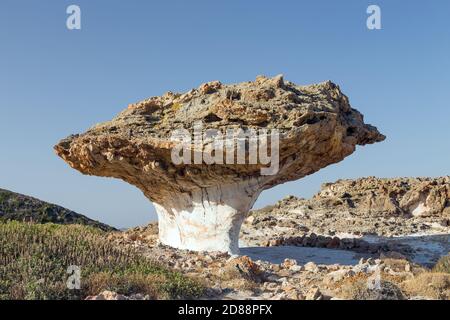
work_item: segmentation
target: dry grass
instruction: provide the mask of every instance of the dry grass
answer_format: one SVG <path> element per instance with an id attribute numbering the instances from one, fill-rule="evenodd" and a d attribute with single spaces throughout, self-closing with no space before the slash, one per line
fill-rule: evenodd
<path id="1" fill-rule="evenodd" d="M 450 255 L 446 255 L 448 256 L 441 257 L 440 259 L 434 267 L 433 270 L 434 272 L 445 273 L 450 273 Z"/>
<path id="2" fill-rule="evenodd" d="M 89 227 L 77 225 L 66 226 L 50 224 L 43 225 L 14 222 L 0 223 L 0 299 L 82 299 L 88 295 L 97 294 L 105 289 L 127 295 L 135 293 L 147 294 L 154 298 L 167 299 L 196 296 L 202 293 L 202 287 L 196 282 L 183 276 L 179 273 L 170 271 L 156 263 L 145 258 L 130 248 L 126 247 L 120 247 L 108 241 L 103 231 Z M 68 277 L 67 268 L 72 265 L 81 267 L 81 290 L 67 290 L 66 283 Z"/>
<path id="3" fill-rule="evenodd" d="M 400 288 L 397 284 L 405 280 L 403 277 L 395 276 L 381 272 L 380 279 L 380 288 L 378 289 L 373 288 L 369 283 L 373 284 L 373 274 L 360 273 L 350 277 L 349 277 L 337 282 L 331 287 L 337 294 L 340 298 L 348 300 L 401 300 L 405 299 L 405 296 Z"/>
<path id="4" fill-rule="evenodd" d="M 342 287 L 342 293 L 341 297 L 345 299 L 352 300 L 404 300 L 405 296 L 400 288 L 393 282 L 381 279 L 380 282 L 379 288 L 370 287 L 368 279 L 360 279 L 348 283 Z"/>
<path id="5" fill-rule="evenodd" d="M 426 297 L 434 299 L 446 300 L 450 299 L 450 274 L 429 272 L 423 273 L 414 278 L 410 280 L 405 281 L 402 285 L 403 290 L 410 296 L 415 296 Z"/>
<path id="6" fill-rule="evenodd" d="M 258 283 L 262 281 L 263 274 L 258 265 L 246 256 L 240 256 L 242 257 L 235 258 L 228 262 L 220 271 L 217 276 L 217 278 L 222 284 L 224 286 L 241 290 L 252 290 L 258 287 Z"/>
<path id="7" fill-rule="evenodd" d="M 333 287 L 339 294 L 340 298 L 362 300 L 373 299 L 393 299 L 414 298 L 448 300 L 450 299 L 450 273 L 438 272 L 447 270 L 448 256 L 442 258 L 431 272 L 429 270 L 402 259 L 384 259 L 384 264 L 397 274 L 391 274 L 384 272 L 381 273 L 381 291 L 377 290 L 369 289 L 368 284 L 370 276 L 366 274 L 359 274 L 336 283 Z M 405 265 L 409 265 L 412 273 L 405 272 Z"/>
<path id="8" fill-rule="evenodd" d="M 424 272 L 409 280 L 405 281 L 402 285 L 403 290 L 410 296 L 415 296 L 441 300 L 450 300 L 450 254 L 441 258 L 434 267 L 431 272 Z"/>
<path id="9" fill-rule="evenodd" d="M 121 293 L 131 294 L 134 293 L 142 293 L 147 295 L 152 299 L 156 299 L 160 298 L 160 294 L 157 289 L 157 287 L 164 284 L 165 278 L 159 275 L 132 274 L 126 277 L 105 272 L 91 274 L 86 281 L 86 286 L 85 295 L 95 295 L 105 290 L 111 290 Z"/>

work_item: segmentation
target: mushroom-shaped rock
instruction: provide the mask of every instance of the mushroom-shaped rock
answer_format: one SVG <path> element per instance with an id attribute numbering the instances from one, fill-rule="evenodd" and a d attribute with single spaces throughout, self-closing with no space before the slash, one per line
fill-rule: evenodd
<path id="1" fill-rule="evenodd" d="M 171 92 L 130 105 L 113 120 L 95 126 L 83 134 L 70 136 L 55 146 L 56 153 L 71 166 L 84 174 L 121 179 L 139 188 L 155 205 L 159 221 L 159 238 L 161 243 L 178 248 L 200 251 L 219 251 L 238 252 L 238 237 L 242 221 L 262 191 L 279 184 L 301 178 L 339 161 L 354 152 L 356 145 L 364 145 L 381 141 L 385 138 L 375 127 L 365 124 L 362 115 L 350 106 L 348 99 L 334 83 L 328 82 L 306 86 L 300 86 L 283 80 L 282 76 L 271 78 L 260 76 L 253 82 L 225 85 L 217 81 L 206 83 L 184 94 L 176 94 Z"/>

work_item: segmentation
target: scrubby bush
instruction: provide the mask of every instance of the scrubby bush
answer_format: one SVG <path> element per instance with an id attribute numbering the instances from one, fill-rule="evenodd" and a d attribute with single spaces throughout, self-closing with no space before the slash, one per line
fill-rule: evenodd
<path id="1" fill-rule="evenodd" d="M 450 273 L 450 254 L 448 255 L 440 258 L 440 259 L 437 263 L 433 269 L 434 272 L 449 273 Z"/>
<path id="2" fill-rule="evenodd" d="M 406 281 L 403 285 L 405 291 L 408 295 L 413 296 L 424 297 L 434 299 L 446 300 L 450 299 L 450 274 L 442 273 L 429 272 L 425 272 L 410 280 Z"/>
<path id="3" fill-rule="evenodd" d="M 343 298 L 350 300 L 402 300 L 406 299 L 401 289 L 396 285 L 392 282 L 381 279 L 378 286 L 374 286 L 370 284 L 368 279 L 360 279 L 354 282 L 350 282 L 345 286 L 343 288 Z"/>
<path id="4" fill-rule="evenodd" d="M 156 263 L 144 257 L 131 248 L 118 246 L 107 240 L 105 232 L 91 227 L 76 225 L 34 224 L 15 222 L 0 223 L 0 299 L 82 299 L 88 295 L 97 294 L 103 290 L 109 290 L 128 295 L 135 293 L 149 294 L 151 298 L 167 299 L 199 296 L 202 292 L 202 286 L 178 273 L 170 271 Z M 67 288 L 66 283 L 68 277 L 67 268 L 72 265 L 79 266 L 81 270 L 81 290 L 72 290 Z"/>

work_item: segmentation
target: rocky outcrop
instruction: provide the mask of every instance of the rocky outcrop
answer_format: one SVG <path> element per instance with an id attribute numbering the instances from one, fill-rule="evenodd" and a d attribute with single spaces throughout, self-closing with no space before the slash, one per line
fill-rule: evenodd
<path id="1" fill-rule="evenodd" d="M 436 216 L 450 216 L 450 176 L 436 178 L 398 178 L 386 179 L 371 177 L 354 180 L 340 180 L 335 183 L 323 184 L 321 191 L 311 200 L 320 205 L 331 205 L 345 207 L 352 211 L 374 215 L 402 215 L 419 217 Z"/>
<path id="2" fill-rule="evenodd" d="M 327 183 L 323 184 L 320 191 L 310 199 L 305 199 L 289 196 L 272 206 L 268 207 L 262 211 L 273 211 L 269 216 L 277 216 L 277 211 L 281 214 L 290 213 L 305 213 L 309 210 L 315 211 L 344 212 L 355 217 L 385 217 L 389 218 L 396 217 L 410 218 L 417 217 L 425 218 L 429 217 L 442 218 L 450 218 L 450 176 L 434 178 L 380 178 L 370 177 L 353 180 L 339 180 L 333 183 Z"/>
<path id="3" fill-rule="evenodd" d="M 159 238 L 162 243 L 182 249 L 237 252 L 240 226 L 246 214 L 262 191 L 278 184 L 304 177 L 341 160 L 355 151 L 355 146 L 378 142 L 384 139 L 375 127 L 365 124 L 362 115 L 350 106 L 348 99 L 340 90 L 338 86 L 330 82 L 307 86 L 299 86 L 283 80 L 282 76 L 268 78 L 260 76 L 255 81 L 229 85 L 224 85 L 217 81 L 210 82 L 183 94 L 167 93 L 160 97 L 153 97 L 130 106 L 111 121 L 97 125 L 83 134 L 70 136 L 55 146 L 56 153 L 75 169 L 85 174 L 119 178 L 139 188 L 155 205 L 159 220 Z"/>
<path id="4" fill-rule="evenodd" d="M 284 245 L 347 249 L 369 252 L 392 250 L 408 253 L 409 249 L 403 245 L 399 247 L 393 239 L 379 243 L 370 243 L 359 237 L 368 236 L 376 236 L 386 240 L 394 236 L 416 235 L 432 239 L 437 243 L 442 242 L 439 246 L 447 247 L 448 237 L 438 235 L 450 233 L 450 176 L 435 178 L 379 178 L 371 177 L 354 180 L 340 180 L 334 183 L 323 184 L 321 190 L 310 199 L 305 199 L 289 196 L 273 205 L 259 210 L 254 210 L 245 221 L 242 231 L 242 240 L 249 245 L 277 246 Z M 412 236 L 409 241 L 414 242 Z"/>

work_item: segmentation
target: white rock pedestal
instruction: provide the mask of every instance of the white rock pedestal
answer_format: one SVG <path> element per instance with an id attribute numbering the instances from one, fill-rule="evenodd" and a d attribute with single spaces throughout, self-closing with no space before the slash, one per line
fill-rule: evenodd
<path id="1" fill-rule="evenodd" d="M 337 163 L 354 152 L 357 145 L 364 145 L 382 141 L 386 138 L 374 127 L 364 123 L 362 114 L 350 106 L 348 97 L 343 94 L 337 85 L 329 81 L 308 86 L 300 85 L 287 81 L 280 75 L 273 78 L 260 76 L 254 81 L 225 85 L 217 81 L 204 84 L 198 88 L 182 94 L 169 92 L 159 97 L 152 97 L 130 105 L 112 120 L 97 125 L 81 134 L 72 135 L 62 140 L 54 147 L 57 154 L 76 170 L 88 175 L 118 178 L 140 189 L 149 200 L 155 203 L 159 218 L 160 242 L 173 247 L 194 250 L 238 252 L 238 237 L 242 221 L 261 191 L 283 183 L 300 179 L 329 165 Z M 173 155 L 179 151 L 180 131 L 187 148 L 183 148 L 183 161 L 174 160 Z M 263 152 L 268 146 L 267 141 L 259 139 L 270 132 L 270 168 L 268 173 L 267 153 Z M 229 153 L 231 143 L 223 144 L 223 138 L 228 136 L 229 130 L 233 131 L 233 152 Z M 250 132 L 258 134 L 258 153 L 254 147 L 255 137 Z M 225 146 L 225 158 L 220 159 L 221 149 L 220 145 Z M 248 139 L 241 136 L 243 130 Z"/>
<path id="2" fill-rule="evenodd" d="M 240 229 L 242 223 L 261 191 L 256 184 L 242 182 L 233 184 L 203 188 L 187 193 L 174 194 L 163 203 L 154 203 L 158 215 L 159 227 L 159 239 L 162 244 L 181 249 L 186 249 L 196 251 L 215 251 L 228 252 L 236 255 L 239 251 L 238 242 Z"/>

